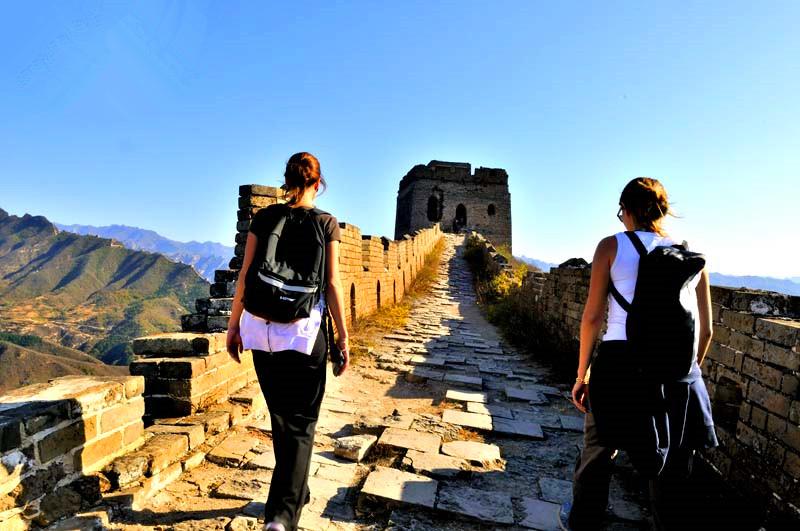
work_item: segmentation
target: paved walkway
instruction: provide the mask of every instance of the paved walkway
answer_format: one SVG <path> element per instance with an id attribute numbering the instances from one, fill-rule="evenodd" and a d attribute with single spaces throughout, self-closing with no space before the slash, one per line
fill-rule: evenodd
<path id="1" fill-rule="evenodd" d="M 571 474 L 581 441 L 582 419 L 568 401 L 568 387 L 554 380 L 547 367 L 513 350 L 479 312 L 466 263 L 460 258 L 464 238 L 446 234 L 446 246 L 432 292 L 416 301 L 407 326 L 382 337 L 371 354 L 360 357 L 351 371 L 341 378 L 330 377 L 319 425 L 310 481 L 312 500 L 303 513 L 301 528 L 312 531 L 357 529 L 428 530 L 475 529 L 559 529 L 555 518 L 558 504 L 571 498 Z M 184 474 L 141 507 L 114 518 L 112 528 L 125 530 L 258 529 L 274 461 L 267 422 L 263 413 L 254 420 L 232 429 L 215 440 L 203 463 Z M 634 471 L 620 462 L 613 481 L 609 529 L 648 529 Z"/>

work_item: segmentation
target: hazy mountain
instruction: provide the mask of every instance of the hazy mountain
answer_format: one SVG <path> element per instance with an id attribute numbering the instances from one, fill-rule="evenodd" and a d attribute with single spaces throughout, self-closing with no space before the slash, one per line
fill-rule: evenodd
<path id="1" fill-rule="evenodd" d="M 533 265 L 541 270 L 548 273 L 551 267 L 557 267 L 558 264 L 542 261 L 537 259 L 524 256 L 519 256 L 515 257 L 522 261 L 529 264 Z"/>
<path id="2" fill-rule="evenodd" d="M 743 287 L 778 292 L 791 295 L 800 296 L 800 283 L 787 279 L 782 279 L 770 277 L 752 276 L 736 276 L 717 273 L 710 273 L 710 280 L 712 285 L 724 286 L 736 288 Z"/>
<path id="3" fill-rule="evenodd" d="M 126 247 L 133 250 L 142 250 L 161 253 L 172 260 L 192 266 L 202 276 L 212 283 L 215 269 L 227 269 L 230 259 L 234 253 L 234 248 L 210 241 L 202 242 L 179 242 L 164 237 L 153 231 L 124 225 L 114 225 L 98 227 L 86 225 L 67 225 L 55 223 L 56 227 L 62 230 L 84 235 L 91 235 L 118 240 Z"/>
<path id="4" fill-rule="evenodd" d="M 710 280 L 712 285 L 723 286 L 737 288 L 741 287 L 771 291 L 792 295 L 800 296 L 800 277 L 794 277 L 786 279 L 758 276 L 736 276 L 717 273 L 710 273 Z M 534 265 L 543 271 L 548 272 L 550 268 L 558 265 L 523 256 L 517 258 L 527 263 Z"/>
<path id="5" fill-rule="evenodd" d="M 189 312 L 198 297 L 207 296 L 209 285 L 190 266 L 173 262 L 159 254 L 127 249 L 115 240 L 60 231 L 43 216 L 13 216 L 0 209 L 0 331 L 34 335 L 50 342 L 82 351 L 109 363 L 127 363 L 130 356 L 129 340 L 139 335 L 178 329 L 181 315 Z"/>

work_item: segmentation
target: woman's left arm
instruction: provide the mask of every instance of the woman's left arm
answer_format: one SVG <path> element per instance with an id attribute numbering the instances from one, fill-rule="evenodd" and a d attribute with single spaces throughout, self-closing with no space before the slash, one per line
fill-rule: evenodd
<path id="1" fill-rule="evenodd" d="M 710 288 L 709 276 L 706 267 L 701 271 L 701 277 L 696 289 L 696 295 L 698 306 L 698 313 L 700 330 L 699 333 L 698 358 L 698 364 L 702 365 L 705 357 L 710 346 L 713 335 L 712 326 L 712 318 Z"/>

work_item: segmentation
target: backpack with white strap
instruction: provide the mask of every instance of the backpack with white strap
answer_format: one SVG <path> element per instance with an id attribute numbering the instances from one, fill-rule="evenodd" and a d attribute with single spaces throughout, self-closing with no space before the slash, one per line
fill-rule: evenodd
<path id="1" fill-rule="evenodd" d="M 265 242 L 259 242 L 257 253 L 245 277 L 244 306 L 247 311 L 266 320 L 287 323 L 310 316 L 311 310 L 318 304 L 325 285 L 325 250 L 326 242 L 318 216 L 324 212 L 318 209 L 293 208 L 285 204 L 272 205 L 269 232 Z"/>
<path id="2" fill-rule="evenodd" d="M 685 245 L 657 246 L 649 252 L 634 231 L 625 231 L 626 235 L 632 242 L 639 255 L 638 273 L 633 300 L 629 303 L 610 281 L 609 292 L 627 313 L 626 332 L 632 363 L 636 364 L 645 378 L 655 381 L 663 382 L 681 379 L 689 375 L 697 358 L 694 338 L 696 326 L 693 309 L 684 307 L 680 294 L 705 266 L 705 258 L 702 254 L 688 251 Z"/>

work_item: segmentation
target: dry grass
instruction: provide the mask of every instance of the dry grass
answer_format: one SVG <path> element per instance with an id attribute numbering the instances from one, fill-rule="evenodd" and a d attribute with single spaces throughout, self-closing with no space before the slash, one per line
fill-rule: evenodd
<path id="1" fill-rule="evenodd" d="M 428 256 L 423 266 L 407 290 L 402 300 L 396 304 L 384 306 L 377 311 L 359 319 L 351 330 L 350 342 L 351 346 L 351 363 L 357 364 L 359 358 L 366 354 L 374 345 L 375 339 L 388 332 L 404 327 L 408 321 L 411 309 L 414 301 L 429 293 L 431 286 L 436 279 L 441 258 L 445 245 L 444 238 L 441 238 Z"/>

